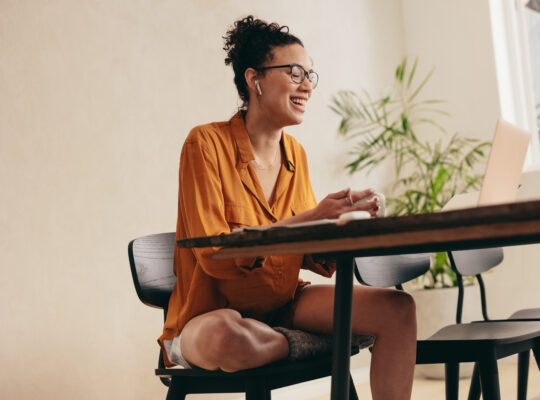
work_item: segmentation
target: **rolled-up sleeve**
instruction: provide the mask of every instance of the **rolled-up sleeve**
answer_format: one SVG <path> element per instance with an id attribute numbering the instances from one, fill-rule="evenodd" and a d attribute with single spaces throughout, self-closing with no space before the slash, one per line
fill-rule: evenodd
<path id="1" fill-rule="evenodd" d="M 306 269 L 325 277 L 331 277 L 334 273 L 336 269 L 336 262 L 332 260 L 316 259 L 310 254 L 305 254 L 303 262 L 302 269 Z"/>

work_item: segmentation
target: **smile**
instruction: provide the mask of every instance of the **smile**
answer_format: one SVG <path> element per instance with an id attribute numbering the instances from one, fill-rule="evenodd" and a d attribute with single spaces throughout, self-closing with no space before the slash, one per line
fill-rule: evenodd
<path id="1" fill-rule="evenodd" d="M 291 97 L 291 101 L 295 104 L 305 106 L 307 102 L 307 99 L 299 97 Z"/>

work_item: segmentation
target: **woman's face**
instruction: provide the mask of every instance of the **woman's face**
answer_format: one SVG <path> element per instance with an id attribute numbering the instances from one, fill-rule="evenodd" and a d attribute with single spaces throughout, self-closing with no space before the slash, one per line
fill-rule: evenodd
<path id="1" fill-rule="evenodd" d="M 312 93 L 312 87 L 307 77 L 299 84 L 292 81 L 290 72 L 290 68 L 277 68 L 264 70 L 264 75 L 260 73 L 258 79 L 262 94 L 254 96 L 253 100 L 256 101 L 261 109 L 272 122 L 281 127 L 299 124 L 302 122 L 307 103 Z M 311 61 L 305 49 L 301 45 L 295 44 L 277 47 L 272 50 L 273 57 L 271 61 L 266 62 L 262 67 L 266 67 L 289 64 L 299 64 L 307 71 L 311 71 Z"/>

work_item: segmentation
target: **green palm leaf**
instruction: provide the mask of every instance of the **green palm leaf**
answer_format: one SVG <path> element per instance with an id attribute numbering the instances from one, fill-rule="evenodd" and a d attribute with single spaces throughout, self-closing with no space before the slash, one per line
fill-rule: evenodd
<path id="1" fill-rule="evenodd" d="M 338 134 L 356 143 L 350 153 L 351 159 L 344 167 L 351 174 L 362 171 L 368 174 L 383 162 L 390 161 L 394 167 L 395 178 L 392 187 L 391 196 L 387 196 L 387 205 L 391 215 L 431 212 L 442 208 L 454 194 L 477 189 L 481 181 L 481 176 L 478 172 L 480 164 L 484 162 L 490 144 L 455 133 L 449 138 L 441 118 L 447 118 L 451 115 L 439 106 L 446 101 L 437 99 L 422 99 L 420 94 L 434 73 L 433 68 L 413 91 L 418 65 L 418 58 L 411 65 L 406 57 L 395 69 L 393 85 L 378 97 L 373 97 L 364 89 L 359 94 L 349 90 L 339 92 L 332 98 L 329 108 L 339 116 Z M 456 278 L 447 261 L 445 253 L 438 253 L 429 272 L 424 276 L 423 283 L 426 288 L 456 285 Z M 417 129 L 422 129 L 422 139 L 417 136 Z M 540 107 L 539 103 L 539 131 L 540 135 Z"/>

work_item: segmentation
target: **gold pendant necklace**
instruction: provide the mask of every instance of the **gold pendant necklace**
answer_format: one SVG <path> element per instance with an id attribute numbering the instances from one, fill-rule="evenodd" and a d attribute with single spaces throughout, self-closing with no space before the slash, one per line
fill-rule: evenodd
<path id="1" fill-rule="evenodd" d="M 254 168 L 264 171 L 265 170 L 269 170 L 273 168 L 276 164 L 277 158 L 278 158 L 278 154 L 280 149 L 280 145 L 278 144 L 273 160 L 268 166 L 264 167 L 259 164 L 255 159 L 252 160 Z"/>

